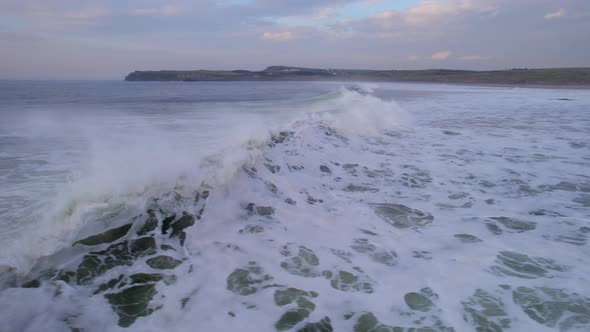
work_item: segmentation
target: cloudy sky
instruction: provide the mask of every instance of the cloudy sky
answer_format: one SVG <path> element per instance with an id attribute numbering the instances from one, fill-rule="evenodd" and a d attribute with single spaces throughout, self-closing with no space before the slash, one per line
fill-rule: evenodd
<path id="1" fill-rule="evenodd" d="M 0 0 L 0 79 L 122 79 L 129 71 L 152 69 L 246 69 L 259 70 L 269 65 L 283 65 L 331 68 L 397 69 L 451 68 L 470 69 L 498 69 L 520 67 L 555 67 L 590 66 L 590 0 L 219 0 L 107 0 L 101 1 L 79 0 Z"/>

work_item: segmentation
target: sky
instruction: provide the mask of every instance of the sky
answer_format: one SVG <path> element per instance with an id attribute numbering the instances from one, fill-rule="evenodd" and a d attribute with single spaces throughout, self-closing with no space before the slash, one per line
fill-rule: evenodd
<path id="1" fill-rule="evenodd" d="M 238 69 L 261 70 L 270 65 L 277 65 L 353 69 L 420 69 L 437 68 L 482 70 L 516 68 L 571 67 L 590 67 L 590 0 L 244 0 L 107 0 L 101 1 L 79 0 L 0 0 L 0 79 L 120 79 L 133 70 L 187 69 Z"/>

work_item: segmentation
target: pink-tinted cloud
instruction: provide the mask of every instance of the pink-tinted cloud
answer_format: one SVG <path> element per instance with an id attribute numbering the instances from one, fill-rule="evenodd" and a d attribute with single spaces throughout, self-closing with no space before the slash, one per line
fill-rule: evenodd
<path id="1" fill-rule="evenodd" d="M 445 60 L 449 58 L 452 53 L 451 51 L 440 51 L 442 52 L 437 52 L 431 55 L 431 59 L 434 60 Z"/>
<path id="2" fill-rule="evenodd" d="M 466 55 L 458 58 L 459 60 L 472 61 L 477 61 L 488 60 L 492 58 L 488 56 L 472 55 Z"/>
<path id="3" fill-rule="evenodd" d="M 494 15 L 498 13 L 498 8 L 494 5 L 483 3 L 477 3 L 471 0 L 451 1 L 446 1 L 424 0 L 417 5 L 403 10 L 395 10 L 382 12 L 375 15 L 374 18 L 378 20 L 396 20 L 409 25 L 420 25 L 431 24 L 439 20 L 461 14 L 470 12 L 474 13 Z"/>
<path id="4" fill-rule="evenodd" d="M 295 38 L 295 36 L 292 32 L 288 31 L 283 31 L 285 32 L 264 32 L 261 37 L 263 40 L 276 41 L 286 41 L 291 40 Z"/>

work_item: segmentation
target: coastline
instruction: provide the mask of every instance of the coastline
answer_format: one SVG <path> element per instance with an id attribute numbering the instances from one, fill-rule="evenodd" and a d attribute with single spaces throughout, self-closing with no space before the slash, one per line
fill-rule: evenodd
<path id="1" fill-rule="evenodd" d="M 441 69 L 419 70 L 368 70 L 346 69 L 325 69 L 281 66 L 271 66 L 261 71 L 233 70 L 171 70 L 149 71 L 135 71 L 125 76 L 125 81 L 173 81 L 196 82 L 209 81 L 292 81 L 345 82 L 381 82 L 447 84 L 464 85 L 547 88 L 590 89 L 590 68 L 555 68 L 533 69 L 515 69 L 491 71 L 474 71 Z"/>

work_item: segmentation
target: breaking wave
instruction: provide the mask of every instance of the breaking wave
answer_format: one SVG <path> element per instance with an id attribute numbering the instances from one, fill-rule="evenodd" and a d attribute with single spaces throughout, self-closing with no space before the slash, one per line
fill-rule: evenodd
<path id="1" fill-rule="evenodd" d="M 13 167 L 29 177 L 32 169 L 60 180 L 65 173 L 47 167 L 72 169 L 65 183 L 35 194 L 25 220 L 8 229 L 1 225 L 0 317 L 5 331 L 185 331 L 197 329 L 207 331 L 431 331 L 586 330 L 590 321 L 590 296 L 588 292 L 589 180 L 587 176 L 587 114 L 579 111 L 590 104 L 590 94 L 570 91 L 572 102 L 559 103 L 564 90 L 553 90 L 404 86 L 403 95 L 417 96 L 398 105 L 381 85 L 355 85 L 304 98 L 203 103 L 186 107 L 180 103 L 172 110 L 93 112 L 60 118 L 34 113 L 24 124 L 33 134 L 69 145 L 44 164 L 37 162 L 35 168 Z M 9 187 L 14 197 L 30 192 L 27 181 Z M 556 135 L 555 128 L 569 118 L 579 119 Z M 187 90 L 201 85 L 182 85 Z"/>

